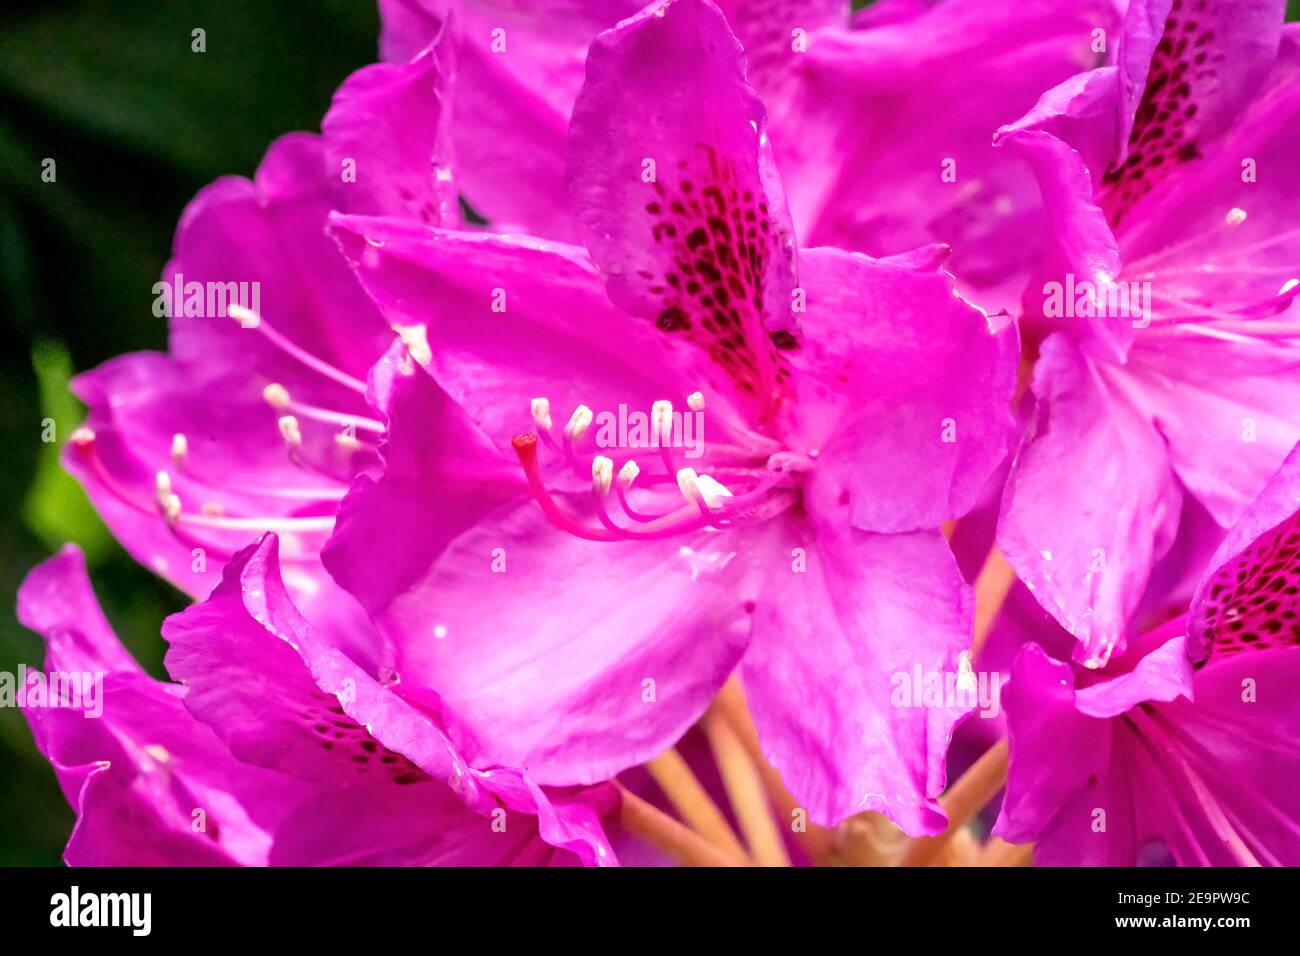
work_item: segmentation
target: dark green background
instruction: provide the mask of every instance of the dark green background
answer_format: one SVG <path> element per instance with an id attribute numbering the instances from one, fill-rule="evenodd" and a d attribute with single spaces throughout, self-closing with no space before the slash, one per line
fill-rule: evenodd
<path id="1" fill-rule="evenodd" d="M 186 201 L 206 182 L 226 173 L 251 174 L 268 143 L 287 130 L 316 129 L 335 87 L 348 72 L 376 58 L 377 18 L 372 0 L 77 0 L 37 3 L 7 1 L 0 15 L 0 303 L 4 346 L 0 353 L 0 552 L 0 672 L 41 661 L 40 642 L 13 620 L 13 596 L 26 570 L 67 539 L 86 549 L 97 591 L 119 635 L 153 673 L 161 675 L 160 620 L 181 606 L 181 596 L 135 565 L 104 531 L 74 482 L 57 469 L 54 447 L 41 444 L 41 419 L 54 417 L 61 442 L 82 416 L 64 387 L 70 370 L 85 370 L 122 351 L 165 347 L 165 327 L 152 313 L 152 286 L 168 256 L 175 222 Z M 0 709 L 0 865 L 57 863 L 73 819 L 17 710 Z M 57 161 L 57 183 L 41 182 L 41 161 L 48 156 Z M 191 52 L 191 30 L 206 29 L 207 52 Z M 1300 13 L 1300 0 L 1290 0 L 1291 18 Z"/>

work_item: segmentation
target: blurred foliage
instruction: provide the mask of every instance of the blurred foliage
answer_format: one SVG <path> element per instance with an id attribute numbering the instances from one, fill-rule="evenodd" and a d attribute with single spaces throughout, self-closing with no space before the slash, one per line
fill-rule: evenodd
<path id="1" fill-rule="evenodd" d="M 166 326 L 151 314 L 152 288 L 170 251 L 175 223 L 186 202 L 207 182 L 226 173 L 250 175 L 271 140 L 294 129 L 315 130 L 339 81 L 376 56 L 378 20 L 373 0 L 73 0 L 0 6 L 0 315 L 6 347 L 0 351 L 0 441 L 8 451 L 0 479 L 0 591 L 0 671 L 41 663 L 41 642 L 14 620 L 13 597 L 27 569 L 67 540 L 86 550 L 97 592 L 120 638 L 152 673 L 161 674 L 160 621 L 183 605 L 181 595 L 134 563 L 104 529 L 76 483 L 56 463 L 62 442 L 81 419 L 82 410 L 67 390 L 68 377 L 124 351 L 166 347 Z M 36 753 L 26 722 L 16 710 L 0 709 L 0 864 L 58 864 L 73 818 L 46 762 Z M 42 443 L 42 421 L 54 418 L 58 444 Z M 43 159 L 56 160 L 56 182 L 41 182 Z M 206 53 L 192 52 L 194 29 L 205 30 Z"/>
<path id="2" fill-rule="evenodd" d="M 85 553 L 92 567 L 102 560 L 109 546 L 110 536 L 76 480 L 60 467 L 59 449 L 83 417 L 84 410 L 68 388 L 72 374 L 71 359 L 62 344 L 39 342 L 32 350 L 32 364 L 37 379 L 42 417 L 42 440 L 44 444 L 23 510 L 23 517 L 27 526 L 49 550 L 55 550 L 66 542 L 76 543 Z"/>

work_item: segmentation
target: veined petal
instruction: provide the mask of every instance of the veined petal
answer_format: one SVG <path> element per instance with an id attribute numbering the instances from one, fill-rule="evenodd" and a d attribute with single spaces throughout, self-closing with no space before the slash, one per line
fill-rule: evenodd
<path id="1" fill-rule="evenodd" d="M 404 569 L 411 581 L 376 617 L 376 624 L 395 643 L 402 680 L 437 690 L 443 718 L 456 745 L 478 766 L 520 766 L 537 782 L 558 786 L 602 781 L 665 750 L 700 716 L 740 658 L 750 634 L 743 601 L 749 596 L 747 565 L 753 557 L 740 532 L 700 532 L 685 537 L 621 543 L 594 543 L 563 533 L 550 524 L 532 498 L 520 498 L 478 521 L 418 567 Z M 352 520 L 375 522 L 384 498 L 361 502 Z"/>
<path id="2" fill-rule="evenodd" d="M 508 773 L 503 782 L 471 769 L 438 725 L 437 694 L 403 676 L 377 680 L 333 648 L 321 643 L 295 609 L 279 577 L 274 534 L 236 556 L 210 599 L 166 620 L 163 631 L 171 646 L 167 658 L 168 669 L 187 684 L 186 709 L 213 728 L 240 759 L 330 786 L 384 790 L 444 785 L 465 805 L 485 817 L 498 806 L 493 796 L 500 793 L 510 807 L 529 810 L 542 819 L 542 839 L 552 836 L 591 863 L 613 856 L 595 818 L 579 806 L 572 812 L 550 806 L 549 798 L 531 783 Z M 480 819 L 485 837 L 490 831 L 490 820 Z M 521 785 L 530 791 L 526 802 L 517 791 Z"/>
<path id="3" fill-rule="evenodd" d="M 1173 469 L 1191 494 L 1200 500 L 1222 526 L 1229 527 L 1264 485 L 1300 438 L 1300 349 L 1286 343 L 1242 337 L 1216 338 L 1187 327 L 1137 339 L 1127 367 L 1137 396 L 1167 441 Z"/>
<path id="4" fill-rule="evenodd" d="M 666 335 L 689 342 L 730 378 L 758 418 L 772 410 L 780 378 L 779 350 L 795 345 L 791 291 L 794 284 L 794 239 L 765 133 L 765 111 L 755 92 L 746 82 L 741 48 L 716 6 L 706 0 L 671 0 L 654 5 L 597 38 L 588 59 L 587 81 L 575 105 L 571 131 L 570 183 L 579 221 L 594 261 L 607 277 L 610 297 L 620 308 L 649 319 Z"/>
<path id="5" fill-rule="evenodd" d="M 1016 157 L 991 147 L 995 131 L 1030 108 L 1041 91 L 1082 70 L 1099 65 L 1094 32 L 1109 30 L 1116 19 L 1112 4 L 1101 2 L 1063 3 L 1058 0 L 951 0 L 923 5 L 878 4 L 858 14 L 861 30 L 826 29 L 808 36 L 807 51 L 797 57 L 798 81 L 791 96 L 770 102 L 772 139 L 800 236 L 805 245 L 835 245 L 878 256 L 894 255 L 927 243 L 946 242 L 954 247 L 953 269 L 966 293 L 990 308 L 1012 306 L 1041 241 L 1044 220 L 1037 192 Z"/>
<path id="6" fill-rule="evenodd" d="M 1172 475 L 1165 440 L 1091 360 L 1063 335 L 1053 335 L 1043 343 L 1032 384 L 1038 403 L 1034 421 L 1024 438 L 1005 491 L 998 540 L 1005 555 L 1045 608 L 1081 642 L 1075 657 L 1096 668 L 1123 650 L 1129 619 L 1141 596 L 1154 561 L 1167 550 L 1175 535 L 1182 494 Z"/>
<path id="7" fill-rule="evenodd" d="M 1210 570 L 1202 580 L 1192 601 L 1188 630 L 1189 652 L 1197 662 L 1214 652 L 1223 657 L 1272 647 L 1285 648 L 1300 642 L 1300 521 L 1300 451 L 1295 449 L 1231 530 L 1209 563 Z"/>
<path id="8" fill-rule="evenodd" d="M 912 835 L 940 832 L 946 820 L 935 799 L 944 788 L 946 751 L 954 727 L 971 708 L 944 689 L 955 688 L 960 672 L 959 654 L 969 643 L 974 600 L 938 532 L 882 536 L 815 520 L 810 528 L 789 520 L 772 533 L 781 544 L 768 546 L 768 563 L 754 612 L 754 638 L 743 660 L 743 678 L 763 749 L 811 820 L 830 826 L 857 812 L 879 811 Z"/>
<path id="9" fill-rule="evenodd" d="M 452 74 L 450 40 L 443 35 L 406 65 L 376 64 L 357 70 L 340 86 L 321 125 L 327 170 L 337 178 L 339 207 L 351 213 L 396 216 L 432 225 L 455 226 L 460 222 L 457 194 L 451 171 L 451 129 L 449 103 Z"/>
<path id="10" fill-rule="evenodd" d="M 616 414 L 619 407 L 649 411 L 655 401 L 668 400 L 680 405 L 701 387 L 707 392 L 710 427 L 716 424 L 718 437 L 744 424 L 735 411 L 730 384 L 717 369 L 663 335 L 649 322 L 629 315 L 610 304 L 602 280 L 580 248 L 526 238 L 430 230 L 389 219 L 338 216 L 332 230 L 388 321 L 396 326 L 423 326 L 432 350 L 426 364 L 439 384 L 507 456 L 513 435 L 532 429 L 531 400 L 544 396 L 562 423 L 579 405 Z"/>
<path id="11" fill-rule="evenodd" d="M 807 297 L 804 346 L 792 356 L 796 399 L 783 425 L 787 442 L 818 460 L 807 492 L 809 507 L 825 518 L 846 521 L 863 530 L 894 532 L 933 528 L 972 509 L 985 482 L 1006 456 L 1013 426 L 1009 406 L 1015 382 L 1018 343 L 1014 326 L 993 333 L 984 315 L 954 293 L 952 277 L 941 268 L 945 250 L 937 248 L 932 256 L 878 260 L 829 248 L 805 252 L 802 278 Z"/>
<path id="12" fill-rule="evenodd" d="M 235 761 L 210 729 L 193 719 L 183 707 L 181 687 L 152 680 L 139 668 L 108 628 L 90 587 L 81 553 L 70 545 L 31 571 L 18 594 L 18 619 L 47 639 L 47 671 L 101 681 L 94 702 L 83 692 L 79 707 L 29 703 L 23 710 L 41 752 L 49 760 L 78 819 L 64 856 L 70 866 L 265 864 L 273 829 L 310 788 L 292 779 Z"/>
<path id="13" fill-rule="evenodd" d="M 340 270 L 338 249 L 324 232 L 327 214 L 334 204 L 341 171 L 328 169 L 321 138 L 297 132 L 273 142 L 252 181 L 237 177 L 222 178 L 204 189 L 188 205 L 176 230 L 172 260 L 164 271 L 163 281 L 173 283 L 244 282 L 258 293 L 257 303 L 243 302 L 289 340 L 308 348 L 316 357 L 359 379 L 390 343 L 392 335 L 347 269 Z M 238 370 L 259 389 L 268 382 L 279 382 L 320 404 L 338 408 L 353 398 L 347 391 L 305 369 L 250 329 L 221 314 L 187 315 L 173 307 L 170 328 L 171 354 L 202 381 Z"/>
<path id="14" fill-rule="evenodd" d="M 1286 0 L 1213 1 L 1195 4 L 1181 0 L 1135 0 L 1127 10 L 1118 63 L 1121 93 L 1119 134 L 1126 142 L 1106 176 L 1101 201 L 1112 223 L 1121 224 L 1156 184 L 1207 153 L 1209 144 L 1244 112 L 1267 75 L 1278 51 Z"/>

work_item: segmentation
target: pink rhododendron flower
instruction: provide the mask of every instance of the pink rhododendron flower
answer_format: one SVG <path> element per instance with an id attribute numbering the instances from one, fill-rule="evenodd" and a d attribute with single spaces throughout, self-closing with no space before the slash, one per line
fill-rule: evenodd
<path id="1" fill-rule="evenodd" d="M 387 424 L 384 478 L 356 482 L 326 553 L 327 566 L 363 603 L 394 648 L 401 678 L 437 689 L 450 736 L 471 760 L 524 767 L 543 784 L 593 783 L 662 752 L 697 718 L 739 662 L 764 748 L 812 819 L 831 823 L 864 809 L 881 810 L 913 833 L 939 830 L 944 748 L 960 708 L 890 708 L 890 675 L 914 667 L 956 674 L 969 631 L 970 598 L 937 527 L 967 509 L 1006 449 L 1016 344 L 1011 329 L 994 336 L 984 316 L 955 295 L 938 249 L 884 261 L 824 248 L 795 251 L 764 133 L 762 105 L 742 74 L 739 45 L 712 4 L 685 0 L 652 8 L 598 38 L 574 113 L 572 188 L 589 249 L 518 237 L 449 232 L 384 218 L 334 217 L 334 231 L 387 320 L 408 336 L 373 373 L 376 406 Z M 622 408 L 649 412 L 665 439 L 675 410 L 704 420 L 698 458 L 663 442 L 653 451 L 602 435 L 601 416 Z"/>
<path id="2" fill-rule="evenodd" d="M 1038 644 L 1027 644 L 1015 663 L 1007 701 L 1013 755 L 998 832 L 1014 842 L 1037 841 L 1036 862 L 1048 865 L 1133 865 L 1163 850 L 1183 865 L 1296 865 L 1300 860 L 1300 802 L 1293 785 L 1300 758 L 1294 730 L 1300 720 L 1300 698 L 1293 692 L 1300 670 L 1300 451 L 1295 451 L 1229 534 L 1203 579 L 1188 613 L 1134 641 L 1102 671 L 1087 671 L 1049 657 Z"/>
<path id="3" fill-rule="evenodd" d="M 1044 226 L 1038 193 L 1016 158 L 992 147 L 994 131 L 1030 108 L 1041 91 L 1104 60 L 1104 38 L 1118 19 L 1112 2 L 949 0 L 933 4 L 886 0 L 850 17 L 850 3 L 833 0 L 721 0 L 718 5 L 746 53 L 748 77 L 768 109 L 768 128 L 798 234 L 807 245 L 832 245 L 877 256 L 899 254 L 935 241 L 955 246 L 951 267 L 965 288 L 979 290 L 982 303 L 1013 305 L 1036 255 Z M 568 199 L 565 171 L 570 151 L 569 118 L 582 83 L 588 46 L 598 33 L 637 13 L 639 0 L 521 2 L 472 0 L 383 0 L 383 58 L 403 63 L 446 29 L 455 37 L 457 72 L 451 91 L 459 182 L 473 206 L 499 228 L 564 241 L 578 241 L 582 234 Z"/>
<path id="4" fill-rule="evenodd" d="M 929 242 L 946 242 L 955 249 L 950 267 L 966 292 L 987 307 L 1013 307 L 1040 249 L 1046 225 L 1038 192 L 1015 157 L 992 147 L 996 129 L 1028 110 L 1042 90 L 1105 60 L 1098 48 L 1117 20 L 1111 2 L 948 0 L 931 4 L 885 0 L 857 13 L 857 29 L 823 29 L 808 37 L 806 53 L 790 52 L 789 27 L 781 32 L 781 62 L 790 77 L 769 93 L 766 82 L 773 68 L 756 74 L 771 113 L 771 135 L 800 238 L 808 244 L 840 246 L 878 256 L 896 254 Z"/>
<path id="5" fill-rule="evenodd" d="M 23 699 L 26 720 L 78 818 L 64 857 L 75 865 L 711 865 L 1028 863 L 1065 864 L 1300 865 L 1296 680 L 1300 678 L 1299 165 L 1300 31 L 1283 23 L 1283 0 L 883 0 L 859 11 L 833 0 L 555 0 L 381 0 L 380 60 L 344 80 L 320 128 L 276 140 L 252 178 L 224 177 L 200 192 L 182 214 L 155 308 L 169 319 L 168 352 L 124 355 L 74 380 L 90 411 L 63 456 L 129 554 L 197 601 L 162 623 L 168 681 L 147 675 L 112 635 L 74 547 L 33 568 L 18 596 L 19 620 L 45 638 L 49 671 L 103 677 L 96 701 Z"/>
<path id="6" fill-rule="evenodd" d="M 168 621 L 168 668 L 184 685 L 159 682 L 146 675 L 113 636 L 91 592 L 80 553 L 70 547 L 32 571 L 19 594 L 19 619 L 46 638 L 48 671 L 103 674 L 103 717 L 88 720 L 83 708 L 25 707 L 38 745 L 54 766 L 79 819 L 64 856 L 71 865 L 475 865 L 560 862 L 615 863 L 596 814 L 612 800 L 596 792 L 551 800 L 523 774 L 506 770 L 480 773 L 467 767 L 424 711 L 375 681 L 337 650 L 321 642 L 294 608 L 279 576 L 274 536 L 238 554 L 211 598 Z"/>
<path id="7" fill-rule="evenodd" d="M 1300 33 L 1283 25 L 1281 0 L 1198 4 L 1152 0 L 1130 6 L 1115 65 L 1079 75 L 1046 94 L 1032 113 L 1000 133 L 1002 144 L 1030 160 L 1054 222 L 1055 246 L 1026 294 L 1026 335 L 1042 339 L 1032 384 L 1037 406 L 1007 485 L 998 539 L 1003 551 L 1043 604 L 1080 641 L 1079 658 L 1096 667 L 1123 650 L 1126 626 L 1156 562 L 1171 549 L 1189 495 L 1223 527 L 1230 525 L 1300 436 L 1294 297 L 1300 253 L 1300 185 L 1293 160 L 1300 103 Z"/>
<path id="8" fill-rule="evenodd" d="M 390 214 L 438 224 L 456 224 L 455 193 L 430 168 L 442 147 L 439 48 L 433 47 L 405 66 L 376 65 L 357 72 L 339 89 L 320 136 L 292 133 L 273 144 L 252 181 L 230 176 L 211 185 L 194 198 L 181 220 L 163 282 L 177 293 L 170 305 L 171 352 L 124 355 L 76 378 L 73 389 L 89 406 L 89 417 L 64 454 L 67 467 L 84 482 L 95 506 L 134 557 L 191 595 L 206 596 L 232 554 L 269 529 L 282 534 L 286 579 L 310 616 L 363 659 L 378 659 L 363 614 L 321 569 L 317 555 L 333 526 L 333 514 L 353 475 L 377 464 L 373 446 L 381 427 L 369 418 L 364 396 L 366 372 L 393 339 L 323 229 L 331 209 Z M 257 291 L 256 302 L 237 301 L 235 282 Z"/>

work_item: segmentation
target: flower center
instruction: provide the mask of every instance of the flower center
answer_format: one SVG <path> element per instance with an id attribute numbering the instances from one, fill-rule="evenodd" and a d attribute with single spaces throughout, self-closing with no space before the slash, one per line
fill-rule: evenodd
<path id="1" fill-rule="evenodd" d="M 671 401 L 655 401 L 650 416 L 649 446 L 658 450 L 662 470 L 645 473 L 632 457 L 618 462 L 604 453 L 592 456 L 588 468 L 582 465 L 583 448 L 595 416 L 589 406 L 578 405 L 557 438 L 547 398 L 532 400 L 532 413 L 536 431 L 515 436 L 512 441 L 532 493 L 552 525 L 578 537 L 601 542 L 660 539 L 712 528 L 720 529 L 770 518 L 791 506 L 798 498 L 797 476 L 807 463 L 793 454 L 779 453 L 762 462 L 740 452 L 734 464 L 725 463 L 729 456 L 718 455 L 717 477 L 678 463 L 673 445 L 674 413 Z M 590 475 L 590 507 L 576 507 L 572 495 L 558 496 L 549 489 L 539 451 L 542 447 L 584 481 Z M 688 411 L 698 413 L 704 409 L 704 398 L 698 391 L 687 398 Z"/>
<path id="2" fill-rule="evenodd" d="M 137 512 L 159 515 L 174 535 L 189 545 L 228 551 L 220 536 L 238 533 L 241 545 L 248 534 L 275 531 L 284 536 L 331 533 L 335 512 L 353 477 L 377 458 L 376 440 L 385 430 L 380 421 L 299 400 L 283 385 L 275 381 L 263 387 L 262 396 L 270 408 L 267 426 L 277 428 L 288 460 L 303 473 L 303 482 L 266 485 L 236 484 L 227 476 L 209 477 L 202 469 L 203 460 L 184 432 L 172 435 L 169 466 L 155 471 L 152 494 L 140 489 L 139 467 L 127 462 L 133 449 L 117 445 L 124 433 L 116 432 L 107 449 L 91 427 L 79 427 L 69 439 L 74 454 L 114 497 Z M 253 311 L 231 304 L 227 315 L 246 329 L 255 330 L 274 348 L 306 371 L 364 397 L 366 384 L 297 345 Z M 267 507 L 232 514 L 225 502 L 233 493 L 244 503 L 265 499 Z"/>

